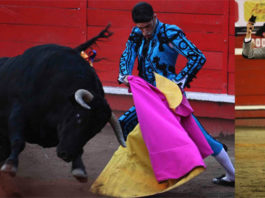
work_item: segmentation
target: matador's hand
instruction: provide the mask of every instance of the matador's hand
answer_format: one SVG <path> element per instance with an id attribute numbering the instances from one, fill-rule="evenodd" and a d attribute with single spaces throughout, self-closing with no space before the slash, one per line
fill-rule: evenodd
<path id="1" fill-rule="evenodd" d="M 177 81 L 175 81 L 176 85 L 177 83 L 178 85 L 181 89 L 184 89 L 186 85 L 188 75 L 187 77 L 187 75 L 185 76 L 181 79 Z"/>
<path id="2" fill-rule="evenodd" d="M 247 24 L 247 26 L 246 39 L 252 38 L 251 37 L 251 35 L 254 28 L 254 23 L 249 21 Z"/>
<path id="3" fill-rule="evenodd" d="M 129 83 L 127 78 L 129 77 L 127 75 L 124 79 L 123 84 L 124 84 L 128 87 L 129 87 Z"/>

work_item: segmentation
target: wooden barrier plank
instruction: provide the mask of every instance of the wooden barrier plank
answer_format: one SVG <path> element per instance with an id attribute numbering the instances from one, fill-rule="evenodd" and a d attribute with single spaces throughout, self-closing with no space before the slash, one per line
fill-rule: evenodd
<path id="1" fill-rule="evenodd" d="M 224 31 L 224 26 L 226 23 L 222 15 L 211 15 L 207 14 L 203 15 L 170 13 L 158 13 L 157 15 L 159 20 L 164 23 L 173 24 L 178 26 L 185 31 L 209 32 L 219 33 Z M 105 25 L 111 23 L 113 27 L 122 28 L 133 28 L 134 24 L 131 17 L 131 12 L 124 10 L 111 10 L 101 9 L 87 8 L 87 16 L 88 26 L 94 26 Z M 97 16 L 96 21 L 95 16 Z"/>
<path id="2" fill-rule="evenodd" d="M 254 68 L 247 70 L 242 70 L 240 71 L 236 70 L 236 79 L 235 83 L 236 91 L 236 96 L 249 95 L 249 96 L 254 95 L 265 95 L 265 80 L 264 76 L 265 70 L 264 66 L 259 68 L 252 67 Z"/>
<path id="3" fill-rule="evenodd" d="M 202 51 L 206 58 L 206 62 L 204 66 L 202 67 L 205 69 L 209 69 L 222 70 L 224 66 L 223 61 L 223 54 L 224 53 L 220 52 Z M 177 61 L 176 65 L 179 65 L 184 66 L 186 64 L 187 60 L 185 57 L 181 56 L 179 56 Z"/>
<path id="4" fill-rule="evenodd" d="M 168 0 L 161 1 L 153 0 L 148 0 L 145 2 L 149 2 L 153 7 L 156 13 L 157 12 L 170 12 L 187 13 L 191 13 L 208 14 L 221 15 L 226 12 L 224 4 L 225 1 L 215 0 L 210 1 L 208 0 L 180 0 L 176 1 Z M 101 1 L 93 0 L 88 0 L 88 8 L 108 9 L 127 10 L 131 10 L 135 4 L 139 2 L 138 0 L 123 1 L 121 0 L 99 0 Z"/>
<path id="5" fill-rule="evenodd" d="M 235 111 L 235 117 L 238 118 L 262 118 L 260 117 L 265 118 L 265 110 L 245 110 L 243 111 Z"/>
<path id="6" fill-rule="evenodd" d="M 225 46 L 223 52 L 223 62 L 224 66 L 223 67 L 223 71 L 222 75 L 223 81 L 225 84 L 226 93 L 228 90 L 228 78 L 227 71 L 228 73 L 229 55 L 229 4 L 230 6 L 229 2 L 231 1 L 223 1 L 224 10 L 226 10 L 226 12 L 224 14 L 224 22 L 225 20 L 227 25 L 224 25 L 223 39 L 222 37 L 222 39 L 225 44 Z"/>
<path id="7" fill-rule="evenodd" d="M 235 49 L 235 31 L 236 13 L 236 4 L 235 0 L 231 0 L 230 2 L 229 0 L 229 35 L 228 40 L 229 38 L 228 47 L 229 47 L 228 52 L 228 88 L 227 93 L 230 94 L 234 95 L 235 93 L 235 57 L 234 53 Z"/>
<path id="8" fill-rule="evenodd" d="M 265 105 L 265 96 L 264 94 L 260 95 L 244 95 L 246 96 L 238 95 L 236 93 L 236 105 Z M 237 92 L 237 87 L 236 90 Z"/>
<path id="9" fill-rule="evenodd" d="M 0 9 L 0 23 L 9 24 L 17 24 L 40 25 L 50 25 L 74 27 L 78 27 L 82 26 L 82 23 L 81 12 L 86 12 L 86 9 L 75 9 L 77 8 L 71 9 L 60 8 L 34 7 L 28 7 L 8 6 L 1 6 Z"/>
<path id="10" fill-rule="evenodd" d="M 1 0 L 0 3 L 0 5 L 10 5 L 17 6 L 36 7 L 43 7 L 62 8 L 80 8 L 80 4 L 81 4 L 85 1 L 83 0 L 55 0 L 57 1 L 51 0 Z"/>
<path id="11" fill-rule="evenodd" d="M 249 59 L 245 58 L 241 55 L 237 55 L 236 54 L 235 59 L 236 66 L 235 66 L 237 71 L 244 70 L 259 69 L 265 66 L 264 65 L 265 60 L 263 59 Z"/>
<path id="12" fill-rule="evenodd" d="M 203 70 L 203 68 L 197 75 L 197 79 L 194 79 L 194 82 L 192 82 L 191 87 L 196 86 L 196 90 L 194 87 L 194 91 L 200 91 L 212 93 L 227 93 L 227 81 L 223 74 L 225 73 L 225 74 L 227 73 L 219 70 L 209 70 L 207 69 Z"/>
<path id="13" fill-rule="evenodd" d="M 227 93 L 231 95 L 235 95 L 235 73 L 233 72 L 229 72 L 228 75 L 228 89 Z"/>
<path id="14" fill-rule="evenodd" d="M 234 54 L 228 54 L 228 72 L 235 72 L 235 58 Z"/>
<path id="15" fill-rule="evenodd" d="M 231 35 L 233 36 L 229 35 L 228 40 L 228 53 L 234 55 L 235 55 L 235 36 Z"/>
<path id="16" fill-rule="evenodd" d="M 240 36 L 236 36 L 235 39 L 235 48 L 242 48 L 243 47 L 243 43 L 245 36 L 246 35 L 238 35 Z"/>
<path id="17" fill-rule="evenodd" d="M 4 41 L 0 41 L 0 57 L 6 57 L 4 56 L 11 57 L 16 56 L 23 53 L 25 50 L 31 47 L 38 45 L 39 43 L 21 42 Z"/>
<path id="18" fill-rule="evenodd" d="M 158 1 L 154 0 L 150 2 L 153 6 L 155 8 L 153 9 L 158 11 L 159 12 L 173 12 L 186 13 L 190 13 L 209 14 L 220 15 L 224 14 L 226 10 L 224 5 L 227 0 L 223 1 L 217 0 L 210 0 L 212 1 L 204 0 L 180 0 L 176 1 L 172 4 L 172 0 L 162 1 Z"/>
<path id="19" fill-rule="evenodd" d="M 38 45 L 47 44 L 47 42 L 42 43 L 38 42 L 24 42 L 6 41 L 0 41 L 0 47 L 1 45 L 0 52 L 0 57 L 6 57 L 4 56 L 11 57 L 16 56 L 23 53 L 25 50 L 31 47 L 33 47 Z M 62 45 L 75 48 L 79 43 L 77 44 L 73 43 L 70 43 L 68 44 L 60 44 L 58 45 Z"/>
<path id="20" fill-rule="evenodd" d="M 188 31 L 214 33 L 223 33 L 224 31 L 224 27 L 226 24 L 226 22 L 223 15 L 216 15 L 206 14 L 202 15 L 198 14 L 188 14 L 164 13 L 158 13 L 158 19 L 162 21 L 163 22 L 170 24 L 175 24 L 181 28 L 184 32 Z"/>
<path id="21" fill-rule="evenodd" d="M 222 33 L 210 33 L 192 32 L 186 32 L 186 34 L 187 38 L 193 42 L 198 48 L 202 50 L 209 51 L 223 52 L 228 48 L 228 44 L 227 40 Z"/>
<path id="22" fill-rule="evenodd" d="M 27 42 L 46 43 L 50 43 L 67 44 L 76 43 L 77 45 L 85 41 L 86 39 L 85 31 L 81 28 L 64 27 L 52 26 L 40 26 L 34 25 L 36 26 L 26 25 L 16 25 L 0 24 L 0 40 L 3 41 Z"/>
<path id="23" fill-rule="evenodd" d="M 200 115 L 198 116 L 203 117 L 221 118 L 226 119 L 234 119 L 235 115 L 234 114 L 234 105 L 230 103 L 216 103 L 204 101 L 205 102 L 193 100 L 190 100 L 190 103 L 195 112 L 199 112 Z"/>
<path id="24" fill-rule="evenodd" d="M 236 14 L 236 9 L 239 9 L 236 7 L 236 3 L 235 0 L 230 0 L 229 3 L 229 25 L 228 23 L 229 27 L 229 35 L 235 35 L 235 30 L 236 16 L 237 12 Z"/>
<path id="25" fill-rule="evenodd" d="M 109 23 L 111 23 L 113 28 L 127 28 L 131 29 L 134 25 L 134 24 L 131 17 L 131 12 L 124 10 L 111 10 L 101 9 L 87 8 L 87 22 L 88 26 L 104 26 Z M 96 19 L 95 17 L 96 15 Z"/>

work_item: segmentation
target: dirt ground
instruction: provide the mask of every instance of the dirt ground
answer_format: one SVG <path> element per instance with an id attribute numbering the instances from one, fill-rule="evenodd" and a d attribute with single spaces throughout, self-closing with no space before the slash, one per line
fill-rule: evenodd
<path id="1" fill-rule="evenodd" d="M 237 127 L 236 130 L 235 152 L 236 162 L 235 166 L 236 168 L 236 198 L 265 198 L 265 159 L 264 155 L 265 151 L 265 128 L 243 127 Z"/>
<path id="2" fill-rule="evenodd" d="M 107 125 L 104 129 L 85 146 L 85 151 L 83 158 L 85 164 L 87 168 L 88 178 L 88 183 L 79 183 L 71 176 L 70 172 L 71 164 L 64 162 L 56 157 L 55 148 L 48 149 L 44 149 L 36 145 L 27 144 L 26 148 L 20 156 L 20 165 L 16 178 L 11 178 L 1 174 L 0 177 L 0 198 L 14 197 L 33 198 L 84 198 L 100 198 L 105 196 L 103 196 L 92 194 L 89 189 L 93 182 L 97 177 L 110 159 L 115 150 L 118 148 L 118 144 L 113 133 L 111 128 Z M 213 157 L 208 157 L 205 161 L 207 165 L 206 171 L 187 183 L 179 187 L 168 192 L 150 197 L 157 198 L 173 198 L 177 197 L 182 198 L 230 198 L 234 197 L 234 188 L 215 185 L 211 183 L 211 179 L 216 176 L 220 176 L 224 171 L 219 164 L 215 161 Z M 234 163 L 234 136 L 228 136 L 217 138 L 229 147 L 228 153 Z"/>

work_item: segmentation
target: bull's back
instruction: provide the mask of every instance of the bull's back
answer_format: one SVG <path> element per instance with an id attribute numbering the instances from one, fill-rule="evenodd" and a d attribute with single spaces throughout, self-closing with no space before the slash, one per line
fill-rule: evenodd
<path id="1" fill-rule="evenodd" d="M 86 82 L 90 74 L 93 81 L 94 76 L 88 71 L 89 69 L 82 57 L 74 50 L 68 47 L 51 44 L 47 45 L 42 45 L 30 48 L 21 55 L 3 60 L 4 62 L 0 68 L 0 106 L 6 106 L 8 103 L 12 103 L 14 98 L 21 100 L 25 103 L 29 100 L 37 101 L 31 98 L 36 97 L 36 100 L 42 96 L 39 95 L 48 94 L 54 94 L 58 88 L 69 89 L 76 80 L 78 78 L 82 79 L 83 84 L 90 84 Z"/>
<path id="2" fill-rule="evenodd" d="M 18 98 L 25 103 L 29 100 L 35 101 L 42 97 L 48 97 L 52 100 L 50 95 L 54 95 L 61 90 L 61 92 L 72 92 L 76 89 L 81 88 L 97 92 L 100 88 L 100 93 L 103 94 L 103 90 L 100 82 L 93 68 L 91 68 L 87 62 L 82 58 L 78 52 L 68 47 L 50 44 L 33 47 L 27 50 L 21 55 L 7 59 L 0 68 L 0 107 L 14 98 Z M 33 100 L 35 96 L 36 100 Z"/>
<path id="3" fill-rule="evenodd" d="M 59 72 L 65 70 L 62 68 L 70 65 L 64 65 L 62 57 L 77 56 L 73 49 L 67 47 L 51 44 L 46 45 L 42 45 L 31 48 L 27 50 L 21 55 L 7 59 L 3 59 L 3 63 L 0 67 L 0 84 L 5 91 L 5 87 L 11 90 L 24 89 L 28 88 L 32 86 L 40 80 L 44 82 L 47 81 Z M 67 73 L 66 69 L 63 73 Z M 1 64 L 1 58 L 0 61 Z"/>

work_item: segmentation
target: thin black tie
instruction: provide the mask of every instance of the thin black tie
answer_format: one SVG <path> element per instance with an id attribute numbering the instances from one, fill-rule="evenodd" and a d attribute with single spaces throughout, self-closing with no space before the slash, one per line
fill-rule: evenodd
<path id="1" fill-rule="evenodd" d="M 145 39 L 143 49 L 142 53 L 143 51 L 143 57 L 145 58 L 147 55 L 148 50 L 150 41 L 150 39 Z"/>

